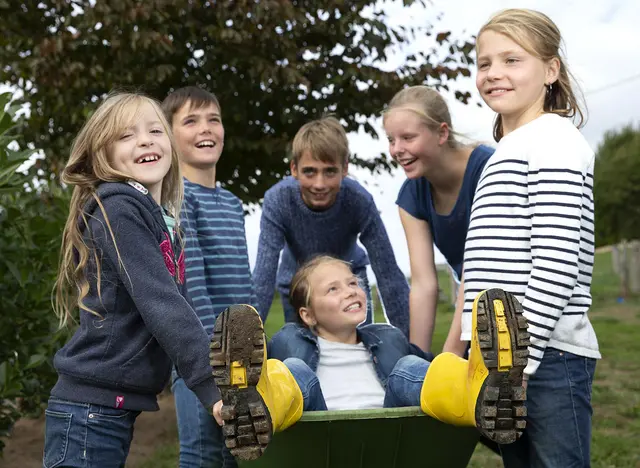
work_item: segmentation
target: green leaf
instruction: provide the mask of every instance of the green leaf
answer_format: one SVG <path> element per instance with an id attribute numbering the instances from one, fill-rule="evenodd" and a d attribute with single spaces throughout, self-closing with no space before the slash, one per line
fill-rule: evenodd
<path id="1" fill-rule="evenodd" d="M 18 191 L 22 190 L 23 188 L 22 184 L 6 184 L 8 185 L 0 186 L 0 194 L 2 194 L 9 195 L 14 194 Z"/>
<path id="2" fill-rule="evenodd" d="M 7 150 L 7 157 L 8 161 L 18 162 L 22 163 L 28 160 L 36 151 L 32 149 L 29 148 L 22 150 L 15 151 L 17 150 Z"/>
<path id="3" fill-rule="evenodd" d="M 7 386 L 7 361 L 0 363 L 0 388 L 3 388 Z"/>
<path id="4" fill-rule="evenodd" d="M 11 100 L 13 96 L 13 93 L 9 92 L 3 92 L 5 93 L 0 93 L 0 113 L 4 113 L 5 108 L 7 105 Z"/>
<path id="5" fill-rule="evenodd" d="M 10 113 L 2 111 L 0 114 L 0 136 L 5 135 L 14 125 L 12 117 Z"/>
<path id="6" fill-rule="evenodd" d="M 25 368 L 25 370 L 27 369 L 31 369 L 39 366 L 46 361 L 47 357 L 41 354 L 37 354 L 31 356 L 28 363 Z"/>
<path id="7" fill-rule="evenodd" d="M 14 277 L 21 287 L 24 287 L 24 284 L 22 276 L 17 267 L 14 263 L 5 260 L 4 262 L 8 269 Z"/>
<path id="8" fill-rule="evenodd" d="M 7 185 L 12 184 L 12 179 L 15 179 L 21 176 L 24 178 L 24 175 L 18 174 L 16 172 L 19 167 L 24 163 L 24 159 L 20 161 L 11 163 L 8 167 L 0 168 L 0 188 L 4 187 Z"/>

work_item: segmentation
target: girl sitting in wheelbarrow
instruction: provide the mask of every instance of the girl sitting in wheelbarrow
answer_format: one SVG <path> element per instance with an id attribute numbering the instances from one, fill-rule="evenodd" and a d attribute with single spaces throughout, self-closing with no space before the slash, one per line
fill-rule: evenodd
<path id="1" fill-rule="evenodd" d="M 217 421 L 222 424 L 227 446 L 237 458 L 247 460 L 256 459 L 264 452 L 274 432 L 281 431 L 295 423 L 304 411 L 419 406 L 427 414 L 446 423 L 462 426 L 476 426 L 484 436 L 499 443 L 513 443 L 524 429 L 526 412 L 524 405 L 525 393 L 522 387 L 522 372 L 527 363 L 529 338 L 520 305 L 509 293 L 496 289 L 485 291 L 477 296 L 473 309 L 473 333 L 469 361 L 450 353 L 442 353 L 430 362 L 418 348 L 410 344 L 400 331 L 388 325 L 376 324 L 358 327 L 365 317 L 367 306 L 365 294 L 347 263 L 332 257 L 322 256 L 308 261 L 296 272 L 291 285 L 292 304 L 300 316 L 300 324 L 289 324 L 274 336 L 269 346 L 273 359 L 266 359 L 266 343 L 261 319 L 253 307 L 246 305 L 232 306 L 220 315 L 215 326 L 211 344 L 211 366 L 223 399 L 213 409 Z"/>

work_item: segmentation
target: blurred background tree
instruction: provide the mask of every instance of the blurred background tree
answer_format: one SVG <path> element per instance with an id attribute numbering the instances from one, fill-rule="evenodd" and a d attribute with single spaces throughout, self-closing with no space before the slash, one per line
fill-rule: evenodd
<path id="1" fill-rule="evenodd" d="M 391 27 L 379 1 L 310 0 L 223 1 L 153 0 L 141 3 L 136 0 L 55 0 L 27 2 L 0 0 L 0 82 L 8 82 L 22 92 L 18 102 L 29 104 L 31 111 L 20 132 L 22 143 L 33 143 L 47 154 L 41 168 L 56 178 L 64 164 L 70 144 L 86 117 L 104 95 L 114 89 L 139 89 L 161 100 L 172 90 L 187 85 L 200 85 L 215 93 L 221 102 L 226 133 L 225 154 L 218 166 L 217 175 L 221 183 L 247 202 L 258 202 L 268 188 L 285 175 L 287 145 L 301 125 L 326 113 L 335 113 L 351 132 L 362 126 L 367 133 L 376 134 L 367 118 L 379 115 L 387 101 L 405 85 L 427 83 L 439 89 L 459 76 L 469 76 L 473 41 L 453 38 L 449 32 L 437 32 L 427 17 L 422 28 Z M 389 58 L 419 34 L 433 36 L 433 49 L 410 56 L 396 69 L 390 69 Z M 355 155 L 352 161 L 373 171 L 389 169 L 389 161 L 380 155 Z M 458 92 L 455 96 L 466 103 L 471 94 Z M 404 0 L 406 8 L 425 1 Z"/>
<path id="2" fill-rule="evenodd" d="M 621 129 L 607 132 L 602 142 L 597 148 L 594 173 L 594 192 L 596 215 L 595 219 L 596 231 L 596 246 L 616 244 L 624 240 L 640 240 L 640 130 L 629 125 Z"/>
<path id="3" fill-rule="evenodd" d="M 0 436 L 5 435 L 21 414 L 37 414 L 54 381 L 55 374 L 50 357 L 66 338 L 66 331 L 59 331 L 51 305 L 51 291 L 55 277 L 62 230 L 66 219 L 68 203 L 67 194 L 53 183 L 48 184 L 16 170 L 27 162 L 33 150 L 18 151 L 15 144 L 16 132 L 22 121 L 14 122 L 16 107 L 7 105 L 11 96 L 7 93 L 0 96 L 0 292 L 2 316 L 0 323 L 0 429 Z M 0 453 L 3 446 L 0 438 Z"/>

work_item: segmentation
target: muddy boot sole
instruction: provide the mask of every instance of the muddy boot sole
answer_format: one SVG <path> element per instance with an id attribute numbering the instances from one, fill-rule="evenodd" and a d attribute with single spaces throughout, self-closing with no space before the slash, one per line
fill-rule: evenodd
<path id="1" fill-rule="evenodd" d="M 483 384 L 476 406 L 475 415 L 477 427 L 484 436 L 500 444 L 513 443 L 521 436 L 526 426 L 526 393 L 523 387 L 523 371 L 527 364 L 529 353 L 530 336 L 527 330 L 527 323 L 521 305 L 513 295 L 500 289 L 491 289 L 484 292 L 477 302 L 477 320 L 478 342 L 485 365 L 489 372 Z"/>
<path id="2" fill-rule="evenodd" d="M 222 430 L 226 446 L 233 456 L 241 460 L 255 460 L 261 456 L 271 439 L 272 425 L 268 410 L 256 387 L 259 381 L 265 356 L 264 351 L 265 340 L 263 326 L 258 314 L 253 307 L 245 305 L 236 305 L 230 307 L 220 314 L 215 324 L 210 346 L 210 361 L 215 382 L 219 389 L 223 403 L 222 416 L 224 423 Z"/>

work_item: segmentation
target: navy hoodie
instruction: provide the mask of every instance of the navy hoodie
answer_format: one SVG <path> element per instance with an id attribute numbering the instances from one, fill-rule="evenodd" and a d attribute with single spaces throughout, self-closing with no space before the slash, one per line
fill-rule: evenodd
<path id="1" fill-rule="evenodd" d="M 88 225 L 80 224 L 85 243 L 96 251 L 100 262 L 100 297 L 97 290 L 96 265 L 92 254 L 85 272 L 91 286 L 83 304 L 102 315 L 102 319 L 86 311 L 81 311 L 79 327 L 68 343 L 56 353 L 53 363 L 60 377 L 51 392 L 52 397 L 73 401 L 139 411 L 159 409 L 156 397 L 168 383 L 173 361 L 178 373 L 206 408 L 210 407 L 221 398 L 212 376 L 209 360 L 209 338 L 186 296 L 184 257 L 178 241 L 172 242 L 160 207 L 149 194 L 145 194 L 127 183 L 102 183 L 97 190 L 117 244 L 117 251 L 100 207 L 93 198 L 88 201 L 84 210 Z"/>

